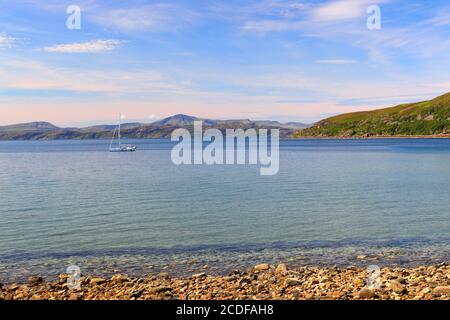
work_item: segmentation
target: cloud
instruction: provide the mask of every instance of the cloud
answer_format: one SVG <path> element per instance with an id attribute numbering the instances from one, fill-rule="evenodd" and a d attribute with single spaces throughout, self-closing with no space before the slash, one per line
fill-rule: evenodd
<path id="1" fill-rule="evenodd" d="M 314 37 L 317 41 L 330 40 L 343 43 L 364 50 L 369 57 L 369 61 L 391 67 L 395 64 L 395 59 L 402 59 L 406 56 L 417 59 L 430 59 L 449 50 L 450 42 L 446 28 L 450 23 L 450 16 L 446 8 L 442 8 L 436 15 L 424 20 L 410 19 L 407 23 L 395 24 L 391 22 L 385 25 L 381 31 L 369 32 L 366 27 L 367 8 L 374 4 L 373 0 L 331 0 L 306 6 L 295 15 L 286 17 L 281 14 L 276 15 L 272 10 L 270 15 L 259 15 L 249 16 L 242 23 L 242 30 L 248 33 L 263 34 L 273 32 L 282 32 L 297 31 L 300 37 Z M 391 3 L 393 0 L 378 0 L 375 3 L 381 6 L 382 12 L 386 9 L 382 5 Z M 350 63 L 346 61 L 331 61 L 323 60 L 315 63 L 341 64 Z M 399 7 L 405 11 L 409 6 Z"/>
<path id="2" fill-rule="evenodd" d="M 441 89 L 450 90 L 450 82 L 443 82 L 439 83 L 434 83 L 430 84 L 430 87 L 432 87 Z"/>
<path id="3" fill-rule="evenodd" d="M 309 6 L 296 0 L 260 0 L 258 1 L 219 1 L 211 2 L 207 7 L 208 12 L 217 17 L 237 19 L 252 17 L 256 15 L 259 16 L 282 16 L 289 17 L 296 16 Z"/>
<path id="4" fill-rule="evenodd" d="M 177 31 L 194 21 L 196 14 L 192 11 L 186 8 L 172 4 L 152 4 L 148 5 L 124 8 L 102 8 L 101 12 L 93 12 L 89 17 L 90 20 L 108 29 L 112 29 L 124 32 L 144 32 L 142 31 L 152 32 Z"/>
<path id="5" fill-rule="evenodd" d="M 293 21 L 268 20 L 267 20 L 262 20 L 258 21 L 247 21 L 243 27 L 243 31 L 248 32 L 262 33 L 271 32 L 281 32 L 297 30 L 301 29 L 305 25 L 301 22 Z"/>
<path id="6" fill-rule="evenodd" d="M 115 50 L 117 48 L 123 43 L 123 41 L 110 39 L 111 40 L 94 40 L 86 42 L 78 43 L 66 44 L 62 44 L 49 47 L 42 48 L 41 51 L 49 52 L 64 53 L 96 53 Z"/>
<path id="7" fill-rule="evenodd" d="M 0 48 L 11 48 L 16 40 L 17 39 L 7 36 L 6 34 L 0 33 Z"/>
<path id="8" fill-rule="evenodd" d="M 0 87 L 6 90 L 35 91 L 54 91 L 91 94 L 112 95 L 144 94 L 161 93 L 170 93 L 182 91 L 184 86 L 175 81 L 170 80 L 168 77 L 157 71 L 149 70 L 137 70 L 97 69 L 92 68 L 86 69 L 56 67 L 46 63 L 42 63 L 26 59 L 21 59 L 11 60 L 7 60 L 0 61 Z"/>
<path id="9" fill-rule="evenodd" d="M 327 1 L 321 4 L 303 4 L 281 3 L 275 0 L 266 2 L 262 8 L 266 8 L 266 14 L 252 15 L 248 16 L 242 27 L 243 31 L 259 33 L 274 32 L 296 31 L 301 30 L 308 32 L 321 32 L 330 33 L 329 27 L 338 24 L 341 26 L 354 22 L 359 19 L 367 17 L 367 8 L 375 3 L 371 0 L 335 0 Z M 376 4 L 380 5 L 392 1 L 390 0 L 377 0 Z M 335 31 L 335 28 L 330 31 Z"/>
<path id="10" fill-rule="evenodd" d="M 336 59 L 331 59 L 329 60 L 317 60 L 316 63 L 323 64 L 334 64 L 338 65 L 347 64 L 355 64 L 359 62 L 355 60 Z"/>
<path id="11" fill-rule="evenodd" d="M 446 26 L 450 25 L 450 15 L 447 11 L 449 10 L 447 9 L 448 10 L 443 10 L 443 11 L 439 13 L 435 16 L 430 19 L 426 20 L 421 24 L 425 25 L 431 25 L 440 27 L 442 26 Z"/>
<path id="12" fill-rule="evenodd" d="M 323 5 L 319 6 L 312 10 L 311 14 L 312 20 L 318 21 L 333 22 L 352 20 L 360 17 L 366 15 L 366 11 L 369 5 L 372 5 L 374 1 L 372 0 L 338 0 L 336 1 L 331 1 Z M 386 2 L 386 0 L 378 0 L 377 4 L 381 3 Z"/>

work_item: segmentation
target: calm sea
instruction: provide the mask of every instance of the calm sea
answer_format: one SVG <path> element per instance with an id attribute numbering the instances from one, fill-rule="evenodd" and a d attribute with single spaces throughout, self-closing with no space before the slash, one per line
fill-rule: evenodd
<path id="1" fill-rule="evenodd" d="M 411 265 L 448 261 L 450 254 L 450 140 L 402 139 L 383 139 L 379 140 L 318 140 L 280 141 L 280 174 L 273 176 L 260 176 L 258 166 L 174 166 L 170 160 L 171 142 L 166 140 L 132 140 L 138 147 L 137 153 L 108 153 L 108 141 L 76 141 L 0 142 L 0 282 L 9 282 L 37 274 L 52 277 L 64 272 L 69 265 L 78 265 L 84 273 L 107 275 L 117 272 L 140 275 L 156 273 L 162 270 L 181 275 L 190 274 L 207 265 L 210 273 L 225 273 L 232 269 L 247 267 L 260 262 L 284 262 L 290 265 Z M 357 260 L 357 255 L 366 255 L 366 260 Z"/>

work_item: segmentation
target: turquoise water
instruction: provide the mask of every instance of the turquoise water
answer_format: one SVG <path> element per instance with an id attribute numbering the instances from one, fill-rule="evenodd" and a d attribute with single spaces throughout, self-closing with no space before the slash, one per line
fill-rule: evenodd
<path id="1" fill-rule="evenodd" d="M 263 261 L 273 262 L 282 261 L 292 265 L 319 264 L 342 265 L 367 263 L 356 259 L 357 255 L 365 254 L 381 265 L 388 264 L 405 265 L 448 261 L 450 242 L 450 140 L 402 139 L 376 140 L 308 140 L 280 142 L 280 172 L 274 176 L 260 176 L 258 166 L 174 166 L 170 159 L 171 142 L 164 140 L 141 140 L 129 141 L 139 146 L 136 153 L 107 153 L 108 141 L 38 141 L 0 142 L 0 283 L 23 278 L 32 274 L 56 275 L 64 272 L 67 265 L 76 264 L 86 273 L 107 274 L 120 271 L 139 274 L 166 270 L 178 274 L 190 273 L 208 263 L 211 273 L 222 273 Z"/>

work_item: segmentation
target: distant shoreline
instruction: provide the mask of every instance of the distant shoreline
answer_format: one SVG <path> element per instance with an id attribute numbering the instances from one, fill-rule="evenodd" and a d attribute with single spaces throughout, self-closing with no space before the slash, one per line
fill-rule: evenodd
<path id="1" fill-rule="evenodd" d="M 393 139 L 430 139 L 428 140 L 440 139 L 444 140 L 446 139 L 450 139 L 450 135 L 428 135 L 426 136 L 372 136 L 368 137 L 332 136 L 316 136 L 294 137 L 286 137 L 280 138 L 280 141 L 310 140 L 370 140 Z M 0 142 L 18 142 L 39 141 L 43 142 L 56 141 L 111 141 L 107 138 L 87 138 L 85 139 L 0 139 Z M 123 140 L 169 140 L 171 139 L 166 137 L 156 138 L 142 138 L 124 137 Z"/>
<path id="2" fill-rule="evenodd" d="M 367 137 L 345 136 L 308 136 L 302 137 L 288 138 L 285 140 L 321 140 L 319 139 L 328 140 L 363 140 L 386 139 L 450 139 L 450 135 L 431 135 L 419 136 L 413 135 L 415 136 L 371 136 Z"/>

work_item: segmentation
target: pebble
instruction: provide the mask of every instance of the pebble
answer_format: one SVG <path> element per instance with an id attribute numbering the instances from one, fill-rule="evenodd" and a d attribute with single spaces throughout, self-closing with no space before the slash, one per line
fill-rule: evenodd
<path id="1" fill-rule="evenodd" d="M 160 286 L 162 287 L 158 287 L 154 289 L 154 292 L 158 293 L 172 291 L 173 289 L 169 287 Z"/>
<path id="2" fill-rule="evenodd" d="M 117 274 L 113 276 L 112 275 L 111 281 L 118 282 L 118 283 L 129 282 L 130 280 L 128 276 L 127 275 Z"/>
<path id="3" fill-rule="evenodd" d="M 163 279 L 168 279 L 170 278 L 169 273 L 166 272 L 162 272 L 156 275 L 158 276 L 155 277 Z"/>
<path id="4" fill-rule="evenodd" d="M 375 294 L 373 290 L 368 288 L 364 288 L 359 291 L 358 296 L 361 299 L 371 299 L 375 297 Z"/>
<path id="5" fill-rule="evenodd" d="M 285 264 L 283 263 L 282 263 L 278 265 L 275 272 L 277 273 L 275 274 L 282 274 L 287 272 L 287 268 Z"/>
<path id="6" fill-rule="evenodd" d="M 259 271 L 268 270 L 270 268 L 269 264 L 263 263 L 264 264 L 259 264 L 254 267 L 254 270 Z"/>
<path id="7" fill-rule="evenodd" d="M 299 279 L 295 278 L 287 278 L 285 281 L 285 285 L 286 287 L 295 286 L 301 284 L 301 281 Z"/>
<path id="8" fill-rule="evenodd" d="M 400 283 L 400 282 L 396 280 L 393 280 L 389 282 L 389 286 L 393 292 L 400 294 L 404 294 L 407 291 L 405 286 Z"/>
<path id="9" fill-rule="evenodd" d="M 68 300 L 74 301 L 77 300 L 81 300 L 83 296 L 83 294 L 81 293 L 71 293 L 68 298 Z"/>
<path id="10" fill-rule="evenodd" d="M 444 296 L 450 297 L 450 286 L 438 286 L 433 289 L 433 295 L 436 296 L 441 296 L 446 295 Z"/>
<path id="11" fill-rule="evenodd" d="M 82 292 L 69 289 L 63 275 L 55 281 L 31 281 L 37 285 L 27 285 L 15 284 L 4 286 L 0 289 L 0 300 L 22 299 L 45 300 L 86 300 L 111 299 L 130 300 L 191 299 L 195 300 L 210 299 L 222 300 L 227 299 L 259 299 L 263 300 L 274 299 L 288 300 L 301 299 L 374 299 L 407 300 L 450 300 L 450 266 L 424 266 L 416 268 L 382 268 L 380 275 L 380 289 L 374 289 L 365 286 L 367 267 L 332 268 L 312 266 L 286 269 L 282 263 L 275 268 L 267 264 L 262 264 L 243 272 L 235 271 L 226 276 L 207 275 L 202 272 L 187 278 L 170 278 L 168 273 L 162 273 L 157 277 L 151 275 L 138 278 L 129 278 L 125 275 L 117 274 L 111 277 L 110 281 L 100 277 L 82 278 Z"/>
<path id="12" fill-rule="evenodd" d="M 90 284 L 93 285 L 100 285 L 106 282 L 106 279 L 102 278 L 91 278 L 90 280 Z"/>
<path id="13" fill-rule="evenodd" d="M 15 283 L 11 285 L 10 285 L 8 289 L 11 291 L 14 291 L 18 289 L 19 287 L 19 285 Z"/>
<path id="14" fill-rule="evenodd" d="M 39 276 L 31 276 L 33 277 L 29 277 L 28 281 L 30 285 L 38 285 L 42 283 L 43 282 L 43 278 Z"/>

